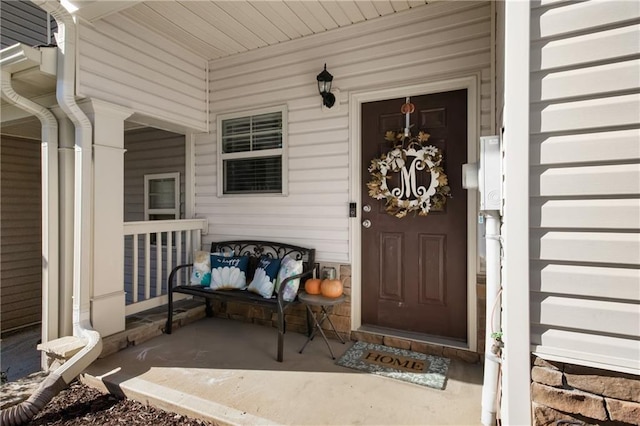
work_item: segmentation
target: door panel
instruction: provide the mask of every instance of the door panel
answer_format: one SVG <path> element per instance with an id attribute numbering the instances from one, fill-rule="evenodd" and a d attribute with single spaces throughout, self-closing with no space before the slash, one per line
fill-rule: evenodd
<path id="1" fill-rule="evenodd" d="M 405 117 L 400 111 L 404 98 L 368 103 L 362 105 L 362 194 L 361 205 L 371 205 L 371 212 L 362 211 L 362 220 L 371 220 L 371 228 L 362 227 L 362 325 L 372 325 L 445 337 L 464 341 L 467 337 L 467 195 L 461 183 L 461 165 L 467 161 L 467 119 L 466 90 L 411 97 L 411 102 L 417 107 L 411 115 L 412 134 L 416 135 L 421 130 L 432 135 L 426 144 L 435 146 L 444 152 L 443 166 L 451 188 L 451 196 L 441 211 L 430 211 L 426 217 L 410 214 L 400 219 L 385 213 L 385 200 L 375 200 L 368 195 L 369 167 L 371 160 L 390 150 L 391 144 L 384 139 L 385 131 L 399 131 L 404 127 Z M 428 185 L 431 174 L 422 172 L 417 175 L 417 185 Z M 390 174 L 388 188 L 401 187 L 399 174 Z"/>
<path id="2" fill-rule="evenodd" d="M 441 306 L 445 306 L 445 272 L 444 267 L 445 259 L 446 235 L 437 235 L 419 234 L 419 259 L 421 259 L 420 275 L 418 281 L 420 285 L 420 303 L 425 304 L 436 304 Z"/>
<path id="3" fill-rule="evenodd" d="M 381 257 L 379 262 L 380 274 L 383 278 L 380 282 L 379 298 L 391 301 L 403 301 L 403 296 L 402 292 L 403 286 L 402 275 L 403 265 L 402 261 L 403 257 L 403 233 L 390 233 L 380 232 L 380 253 Z"/>

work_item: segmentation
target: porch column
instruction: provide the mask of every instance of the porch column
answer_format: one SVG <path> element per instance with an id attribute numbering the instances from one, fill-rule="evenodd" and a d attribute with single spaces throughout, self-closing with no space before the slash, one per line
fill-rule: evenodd
<path id="1" fill-rule="evenodd" d="M 80 105 L 93 123 L 93 234 L 93 285 L 91 297 L 91 317 L 92 325 L 103 337 L 125 330 L 124 254 L 124 238 L 123 233 L 124 209 L 124 120 L 134 112 L 113 104 L 96 100 L 91 100 Z"/>

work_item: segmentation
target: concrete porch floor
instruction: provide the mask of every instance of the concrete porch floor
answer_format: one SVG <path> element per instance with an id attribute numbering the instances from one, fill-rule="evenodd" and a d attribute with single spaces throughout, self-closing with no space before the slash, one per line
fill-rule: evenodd
<path id="1" fill-rule="evenodd" d="M 98 360 L 84 374 L 83 381 L 89 385 L 168 410 L 221 424 L 349 425 L 354 424 L 385 425 L 480 425 L 482 366 L 452 359 L 445 389 L 438 390 L 364 373 L 335 365 L 321 336 L 316 337 L 305 349 L 303 354 L 297 353 L 306 340 L 306 335 L 290 332 L 285 335 L 284 363 L 275 361 L 277 331 L 272 328 L 220 318 L 204 318 L 178 329 L 171 335 L 161 335 Z M 352 344 L 329 340 L 337 358 Z"/>

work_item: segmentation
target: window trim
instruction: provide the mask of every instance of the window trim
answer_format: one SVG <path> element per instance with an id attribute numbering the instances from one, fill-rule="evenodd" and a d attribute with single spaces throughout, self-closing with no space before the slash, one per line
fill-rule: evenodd
<path id="1" fill-rule="evenodd" d="M 217 187 L 218 197 L 280 197 L 288 195 L 288 109 L 286 104 L 283 105 L 240 111 L 224 114 L 218 114 L 216 124 L 217 158 Z M 282 147 L 278 148 L 252 151 L 248 151 L 222 154 L 222 121 L 238 118 L 247 117 L 271 113 L 280 111 L 282 118 Z M 281 192 L 275 193 L 260 193 L 224 194 L 224 160 L 244 159 L 279 156 L 281 157 L 281 179 L 282 185 Z"/>
<path id="2" fill-rule="evenodd" d="M 174 214 L 176 220 L 180 219 L 180 172 L 174 172 L 170 173 L 146 174 L 144 176 L 144 215 L 145 221 L 150 221 L 150 216 L 156 214 Z M 167 179 L 172 177 L 174 180 L 174 208 L 168 209 L 153 209 L 149 207 L 150 185 L 151 180 Z"/>

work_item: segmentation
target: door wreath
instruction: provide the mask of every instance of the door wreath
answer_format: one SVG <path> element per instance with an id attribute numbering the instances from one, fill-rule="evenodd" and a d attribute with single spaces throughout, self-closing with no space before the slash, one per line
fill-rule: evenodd
<path id="1" fill-rule="evenodd" d="M 433 209 L 441 210 L 444 205 L 447 197 L 451 197 L 447 177 L 442 166 L 443 154 L 438 148 L 432 145 L 424 145 L 429 138 L 429 134 L 421 131 L 415 138 L 408 132 L 402 133 L 391 131 L 387 131 L 385 136 L 386 140 L 394 143 L 394 147 L 389 151 L 372 160 L 368 169 L 373 179 L 367 183 L 370 196 L 378 200 L 386 199 L 385 211 L 389 214 L 401 219 L 411 212 L 416 212 L 421 216 L 426 216 Z M 417 172 L 428 170 L 431 179 L 427 187 L 418 184 L 416 178 Z M 388 187 L 389 172 L 400 173 L 400 187 L 392 188 Z"/>

